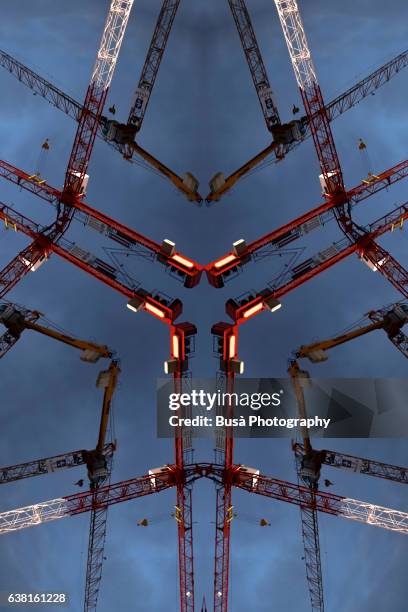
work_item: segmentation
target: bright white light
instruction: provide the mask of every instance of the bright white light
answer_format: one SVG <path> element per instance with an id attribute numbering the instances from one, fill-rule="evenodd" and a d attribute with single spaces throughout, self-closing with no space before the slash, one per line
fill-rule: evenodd
<path id="1" fill-rule="evenodd" d="M 243 318 L 248 318 L 252 316 L 254 314 L 262 310 L 263 308 L 263 304 L 261 303 L 258 304 L 250 308 L 243 313 Z"/>
<path id="2" fill-rule="evenodd" d="M 214 267 L 218 269 L 222 268 L 223 267 L 229 263 L 237 259 L 235 255 L 231 254 L 225 257 L 214 264 Z"/>
<path id="3" fill-rule="evenodd" d="M 172 259 L 182 265 L 190 269 L 194 267 L 194 264 L 188 260 L 181 256 L 177 254 L 173 255 Z"/>
<path id="4" fill-rule="evenodd" d="M 146 302 L 145 305 L 145 309 L 149 311 L 160 318 L 164 318 L 165 317 L 165 313 L 161 310 L 148 302 Z"/>

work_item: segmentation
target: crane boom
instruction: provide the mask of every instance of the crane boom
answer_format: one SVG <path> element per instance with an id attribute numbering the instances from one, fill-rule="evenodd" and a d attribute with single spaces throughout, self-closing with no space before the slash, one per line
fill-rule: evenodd
<path id="1" fill-rule="evenodd" d="M 76 201 L 73 206 L 75 210 L 73 216 L 77 220 L 97 232 L 105 235 L 111 240 L 128 249 L 141 247 L 152 253 L 158 263 L 163 264 L 170 272 L 174 271 L 177 278 L 183 281 L 185 286 L 191 288 L 199 282 L 203 267 L 198 264 L 178 251 L 174 244 L 168 253 L 162 245 L 148 238 L 82 201 Z M 0 161 L 0 176 L 5 179 L 36 195 L 56 208 L 62 195 L 59 190 L 49 185 L 43 180 L 40 184 L 25 172 L 14 167 L 6 162 Z"/>
<path id="2" fill-rule="evenodd" d="M 272 247 L 279 248 L 297 240 L 317 228 L 321 227 L 332 218 L 332 211 L 335 205 L 333 201 L 326 201 L 306 213 L 246 245 L 242 252 L 230 252 L 205 266 L 210 284 L 216 287 L 222 287 L 224 281 L 223 277 L 228 275 L 229 271 L 247 264 L 255 254 L 265 247 Z M 385 189 L 408 176 L 408 161 L 405 161 L 380 174 L 372 181 L 368 183 L 361 183 L 347 192 L 348 199 L 352 207 L 365 200 L 372 195 Z"/>
<path id="3" fill-rule="evenodd" d="M 195 606 L 195 593 L 193 547 L 192 489 L 190 485 L 182 478 L 176 482 L 176 517 L 178 531 L 179 580 L 180 596 L 180 612 L 194 612 Z M 170 326 L 170 359 L 165 365 L 167 372 L 173 374 L 173 387 L 175 393 L 180 394 L 187 380 L 189 358 L 192 353 L 192 341 L 197 332 L 196 326 L 186 322 Z M 175 463 L 178 473 L 184 473 L 184 466 L 191 462 L 192 448 L 191 429 L 183 426 L 175 427 Z M 186 416 L 190 416 L 189 412 Z"/>
<path id="4" fill-rule="evenodd" d="M 317 490 L 315 496 L 314 504 L 318 511 L 342 517 L 400 533 L 408 534 L 408 513 L 395 510 L 369 503 L 324 492 Z M 298 505 L 308 505 L 310 492 L 309 488 L 297 485 L 259 474 L 255 478 L 237 466 L 233 481 L 234 485 L 249 492 Z"/>
<path id="5" fill-rule="evenodd" d="M 144 310 L 164 323 L 171 323 L 182 313 L 182 305 L 179 299 L 171 300 L 163 297 L 158 293 L 152 294 L 141 288 L 139 283 L 136 288 L 134 280 L 127 278 L 121 283 L 117 278 L 118 270 L 78 246 L 64 239 L 58 244 L 46 242 L 49 252 L 54 252 L 67 261 L 94 276 L 129 299 L 138 301 L 138 309 Z M 0 205 L 0 219 L 6 219 L 10 222 L 13 222 L 18 230 L 33 238 L 37 238 L 40 231 L 39 226 L 28 218 L 5 205 Z M 0 286 L 2 278 L 2 272 L 0 272 Z M 64 244 L 65 248 L 60 245 Z"/>
<path id="6" fill-rule="evenodd" d="M 226 304 L 226 312 L 239 326 L 265 310 L 270 310 L 268 303 L 272 300 L 276 300 L 318 274 L 354 253 L 358 254 L 362 258 L 367 258 L 367 240 L 375 239 L 389 231 L 402 220 L 408 218 L 408 206 L 404 205 L 397 212 L 392 211 L 367 227 L 368 232 L 364 241 L 359 241 L 353 244 L 344 239 L 322 251 L 318 255 L 303 262 L 290 270 L 287 277 L 283 277 L 277 285 L 273 287 L 268 286 L 264 289 L 241 300 L 228 300 Z M 394 279 L 395 285 L 403 296 L 408 297 L 408 272 L 388 253 L 384 254 L 384 250 L 379 249 L 377 258 L 371 250 L 368 260 L 371 269 L 380 271 L 386 263 L 391 263 L 398 272 Z"/>
<path id="7" fill-rule="evenodd" d="M 25 329 L 30 329 L 65 344 L 81 350 L 83 354 L 83 360 L 95 362 L 98 358 L 108 358 L 112 356 L 112 353 L 108 347 L 103 345 L 99 345 L 91 342 L 78 339 L 40 324 L 37 321 L 41 313 L 31 312 L 25 309 L 21 310 L 15 305 L 10 303 L 0 304 L 0 322 L 6 327 L 13 337 L 17 340 Z"/>
<path id="8" fill-rule="evenodd" d="M 165 50 L 170 33 L 180 2 L 180 0 L 163 0 L 163 2 L 148 51 L 138 84 L 137 88 L 134 94 L 128 120 L 128 124 L 134 126 L 138 132 L 141 127 L 159 69 Z"/>
<path id="9" fill-rule="evenodd" d="M 0 513 L 0 534 L 8 533 L 50 521 L 90 511 L 93 507 L 108 506 L 162 491 L 174 487 L 178 477 L 176 466 L 168 465 L 154 470 L 150 470 L 149 474 L 103 487 L 97 491 L 97 498 L 93 500 L 93 491 L 84 492 Z M 354 520 L 404 534 L 408 534 L 408 513 L 317 490 L 315 502 L 318 511 Z M 254 470 L 239 465 L 232 467 L 230 476 L 233 486 L 254 493 L 296 505 L 308 504 L 309 488 L 263 475 Z M 209 477 L 217 472 L 223 473 L 223 466 L 209 466 L 205 464 L 202 470 L 200 464 L 186 466 L 185 476 L 189 478 L 197 479 L 204 476 Z"/>
<path id="10" fill-rule="evenodd" d="M 228 0 L 241 42 L 243 49 L 251 74 L 252 78 L 265 120 L 268 130 L 272 131 L 272 127 L 280 123 L 279 113 L 274 99 L 272 90 L 256 37 L 248 10 L 246 5 L 245 0 Z"/>
<path id="11" fill-rule="evenodd" d="M 402 328 L 408 321 L 408 305 L 396 303 L 376 316 L 376 320 L 367 325 L 360 326 L 353 330 L 341 335 L 307 345 L 300 346 L 296 353 L 297 358 L 307 358 L 314 363 L 326 360 L 327 358 L 325 351 L 353 340 L 378 329 L 383 329 L 391 340 L 400 334 Z"/>
<path id="12" fill-rule="evenodd" d="M 58 471 L 75 467 L 86 464 L 86 451 L 82 450 L 78 450 L 72 452 L 32 461 L 12 466 L 0 468 L 0 484 L 4 484 L 18 480 L 55 472 Z M 112 454 L 114 450 L 114 446 L 111 442 L 103 447 L 102 452 L 106 455 Z"/>
<path id="13" fill-rule="evenodd" d="M 96 492 L 92 490 L 85 492 L 63 497 L 0 514 L 0 534 L 8 533 L 47 522 L 83 513 L 99 507 L 106 506 L 160 492 L 166 489 L 172 488 L 175 484 L 175 469 L 171 466 L 164 466 L 159 474 L 153 476 L 149 474 L 100 488 Z"/>
<path id="14" fill-rule="evenodd" d="M 393 465 L 380 462 L 375 460 L 358 457 L 337 451 L 327 450 L 321 450 L 322 464 L 351 472 L 385 479 L 404 484 L 408 484 L 408 469 L 403 467 Z M 299 443 L 293 445 L 295 453 L 304 454 L 305 450 L 305 446 Z"/>
<path id="15" fill-rule="evenodd" d="M 62 198 L 62 208 L 58 215 L 56 229 L 51 232 L 54 240 L 54 235 L 59 236 L 67 229 L 72 215 L 71 203 L 81 198 L 85 193 L 88 180 L 87 171 L 95 139 L 108 91 L 112 78 L 134 0 L 111 0 L 110 7 L 98 51 L 89 86 L 86 94 L 66 172 Z"/>

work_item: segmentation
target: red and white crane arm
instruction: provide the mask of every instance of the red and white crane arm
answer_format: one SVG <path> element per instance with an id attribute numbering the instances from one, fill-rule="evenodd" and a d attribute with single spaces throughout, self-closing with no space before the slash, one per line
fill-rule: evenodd
<path id="1" fill-rule="evenodd" d="M 0 514 L 0 534 L 8 533 L 47 522 L 90 511 L 97 507 L 102 507 L 160 492 L 175 485 L 175 471 L 172 466 L 166 466 L 161 469 L 152 471 L 154 473 L 100 488 L 96 492 L 91 490 L 86 492 L 59 498 Z"/>
<path id="2" fill-rule="evenodd" d="M 79 122 L 65 177 L 62 200 L 64 204 L 69 204 L 83 195 L 86 189 L 86 174 L 95 139 L 107 94 L 112 78 L 134 0 L 112 0 L 109 10 L 88 89 Z M 58 217 L 63 232 L 70 219 L 69 211 L 64 208 Z"/>
<path id="3" fill-rule="evenodd" d="M 319 511 L 379 527 L 408 535 L 408 513 L 345 497 L 340 496 L 316 490 L 314 500 L 315 508 Z M 310 505 L 310 488 L 304 487 L 262 475 L 250 476 L 239 468 L 234 478 L 234 485 L 247 491 L 300 506 L 305 505 Z"/>

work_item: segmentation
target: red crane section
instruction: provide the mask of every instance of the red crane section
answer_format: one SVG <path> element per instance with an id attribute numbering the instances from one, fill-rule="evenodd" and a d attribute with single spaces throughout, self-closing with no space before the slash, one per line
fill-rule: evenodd
<path id="1" fill-rule="evenodd" d="M 85 99 L 66 172 L 63 193 L 61 201 L 65 205 L 58 217 L 58 228 L 57 233 L 65 230 L 70 218 L 70 205 L 76 200 L 81 198 L 85 193 L 88 181 L 87 170 L 104 105 L 116 64 L 131 10 L 134 0 L 112 0 L 90 82 Z"/>
<path id="2" fill-rule="evenodd" d="M 205 266 L 208 279 L 211 285 L 217 288 L 223 287 L 224 283 L 233 272 L 250 262 L 255 254 L 263 248 L 271 246 L 281 248 L 314 230 L 333 218 L 332 212 L 336 204 L 333 200 L 328 200 L 295 219 L 250 243 L 246 243 L 243 238 L 234 243 L 232 251 Z M 352 207 L 408 176 L 408 161 L 406 160 L 387 170 L 377 175 L 372 180 L 363 182 L 347 192 L 347 198 Z"/>
<path id="3" fill-rule="evenodd" d="M 73 217 L 126 248 L 143 247 L 153 254 L 158 262 L 164 264 L 170 271 L 174 271 L 184 282 L 185 287 L 192 288 L 199 282 L 202 271 L 201 265 L 177 251 L 175 243 L 165 238 L 160 244 L 127 227 L 122 223 L 93 208 L 81 200 L 77 200 L 73 205 Z M 24 189 L 34 194 L 56 207 L 62 196 L 62 192 L 48 184 L 34 175 L 30 175 L 6 162 L 0 160 L 0 177 L 4 178 Z M 82 217 L 79 212 L 85 213 Z"/>
<path id="4" fill-rule="evenodd" d="M 186 464 L 191 463 L 192 448 L 191 429 L 184 426 L 175 427 L 175 465 L 180 476 L 176 483 L 177 498 L 175 518 L 177 523 L 178 531 L 179 566 L 180 600 L 180 612 L 194 612 L 195 602 L 194 579 L 193 546 L 192 493 L 191 486 L 186 483 L 184 476 L 184 468 Z M 197 329 L 193 324 L 185 322 L 170 327 L 170 360 L 165 363 L 165 373 L 173 375 L 173 381 L 174 393 L 181 394 L 183 389 L 183 385 L 188 379 L 188 360 L 193 351 L 193 344 Z M 180 416 L 190 416 L 184 414 Z"/>
<path id="5" fill-rule="evenodd" d="M 313 277 L 354 253 L 358 254 L 373 271 L 378 271 L 385 274 L 403 296 L 408 297 L 408 272 L 386 251 L 374 243 L 375 239 L 394 228 L 408 218 L 408 203 L 400 207 L 367 226 L 367 234 L 356 243 L 344 244 L 344 240 L 334 244 L 314 257 L 307 260 L 298 265 L 290 271 L 290 280 L 281 284 L 273 290 L 268 287 L 254 295 L 250 294 L 238 302 L 231 299 L 226 302 L 226 313 L 239 325 L 265 310 L 273 311 L 278 308 L 277 299 L 291 291 Z"/>
<path id="6" fill-rule="evenodd" d="M 215 548 L 214 581 L 214 612 L 227 612 L 228 608 L 230 555 L 230 540 L 231 522 L 233 518 L 232 507 L 232 485 L 229 478 L 225 478 L 221 485 L 217 486 L 216 495 Z M 224 388 L 227 393 L 233 393 L 236 374 L 243 374 L 243 363 L 238 358 L 238 330 L 237 326 L 221 322 L 214 325 L 211 330 L 215 341 L 215 353 L 219 360 L 219 372 L 217 378 L 217 388 Z M 216 431 L 216 452 L 217 462 L 224 466 L 225 474 L 229 474 L 232 468 L 234 444 L 233 427 L 222 427 Z M 231 402 L 227 407 L 226 418 L 232 417 L 234 408 Z"/>

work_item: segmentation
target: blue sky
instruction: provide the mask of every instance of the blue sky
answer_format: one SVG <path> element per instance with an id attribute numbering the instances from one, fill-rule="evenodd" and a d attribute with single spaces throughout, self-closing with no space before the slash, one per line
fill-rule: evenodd
<path id="1" fill-rule="evenodd" d="M 219 170 L 228 173 L 269 143 L 268 135 L 226 1 L 182 2 L 138 141 L 180 174 L 189 169 L 199 178 L 204 193 L 209 179 Z M 155 174 L 127 164 L 101 141 L 96 143 L 90 167 L 88 202 L 154 239 L 172 238 L 185 254 L 204 262 L 222 255 L 238 237 L 251 240 L 320 203 L 317 160 L 310 140 L 278 166 L 271 166 L 242 181 L 230 195 L 210 209 L 194 207 Z M 172 443 L 155 437 L 155 384 L 168 353 L 168 330 L 146 314 L 134 316 L 124 307 L 126 299 L 54 256 L 36 273 L 30 275 L 9 294 L 9 299 L 44 312 L 52 320 L 79 336 L 115 347 L 121 359 L 122 375 L 114 404 L 118 443 L 113 480 L 120 481 L 172 460 Z M 82 364 L 73 350 L 28 332 L 0 364 L 2 438 L 0 464 L 5 466 L 95 445 L 101 404 L 95 381 L 99 367 Z M 395 289 L 353 257 L 285 297 L 284 306 L 275 316 L 263 314 L 241 329 L 240 352 L 248 376 L 284 377 L 290 352 L 301 344 L 337 333 L 369 310 L 400 299 Z M 107 543 L 99 610 L 177 611 L 178 595 L 175 524 L 170 520 L 146 530 L 135 527 L 138 519 L 173 511 L 174 496 L 171 491 L 159 497 L 117 505 L 109 511 Z M 239 492 L 234 495 L 235 509 L 255 518 L 267 517 L 273 525 L 265 530 L 238 521 L 233 525 L 230 610 L 310 610 L 302 556 L 299 509 Z M 329 100 L 406 48 L 406 2 L 312 0 L 299 2 L 325 100 Z M 69 3 L 21 0 L 2 8 L 1 47 L 78 99 L 84 97 L 109 2 L 73 0 Z M 326 515 L 320 521 L 327 612 L 405 611 L 407 549 L 403 536 Z M 81 515 L 2 538 L 0 590 L 65 590 L 71 597 L 70 610 L 81 610 L 89 517 Z M 43 173 L 51 184 L 61 187 L 76 125 L 3 71 L 0 75 L 2 93 L 0 122 L 2 158 L 27 171 L 34 170 L 43 140 L 48 137 L 52 145 Z M 374 173 L 385 169 L 406 158 L 405 91 L 408 75 L 404 72 L 335 123 L 333 129 L 347 187 L 359 183 L 368 171 L 358 151 L 358 138 L 367 142 Z M 218 293 L 204 284 L 191 293 L 147 262 L 134 261 L 134 273 L 147 289 L 158 288 L 184 301 L 183 318 L 198 325 L 197 355 L 191 365 L 195 376 L 212 376 L 216 368 L 209 331 L 212 323 L 225 319 L 224 302 L 246 290 L 263 288 L 276 271 L 276 262 L 248 266 L 243 274 Z M 327 363 L 309 368 L 315 377 L 406 377 L 406 361 L 380 331 L 333 351 Z M 272 0 L 247 0 L 282 119 L 290 120 L 292 104 L 301 102 Z M 161 3 L 157 0 L 136 0 L 107 103 L 115 103 L 119 119 L 125 120 Z M 215 497 L 210 482 L 196 486 L 194 504 L 195 521 L 196 592 L 211 601 Z M 84 473 L 69 471 L 8 485 L 1 490 L 1 507 L 6 510 L 76 492 L 73 483 Z M 240 440 L 236 446 L 236 460 L 282 479 L 296 479 L 289 440 Z M 406 496 L 399 485 L 326 470 L 325 475 L 335 482 L 335 493 L 402 510 L 406 509 Z M 406 463 L 408 444 L 402 440 L 334 440 L 331 448 L 400 465 Z M 404 183 L 366 202 L 356 213 L 360 221 L 372 220 L 407 199 Z M 52 217 L 45 204 L 3 183 L 1 199 L 41 221 Z M 341 236 L 335 226 L 328 226 L 304 242 L 305 254 L 319 251 Z M 1 230 L 1 267 L 26 244 L 26 238 Z M 69 238 L 103 256 L 102 241 L 73 225 Z M 404 265 L 408 239 L 403 231 L 381 241 Z M 212 448 L 199 444 L 196 459 L 212 460 Z"/>

